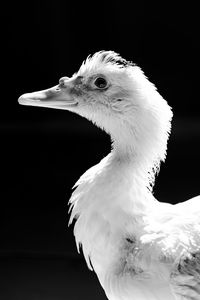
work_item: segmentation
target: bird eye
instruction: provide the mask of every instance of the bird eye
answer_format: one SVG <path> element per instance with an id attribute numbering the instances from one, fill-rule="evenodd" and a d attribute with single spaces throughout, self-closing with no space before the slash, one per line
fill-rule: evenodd
<path id="1" fill-rule="evenodd" d="M 97 88 L 102 89 L 106 88 L 107 86 L 107 82 L 104 78 L 100 77 L 99 77 L 95 79 L 94 83 Z"/>

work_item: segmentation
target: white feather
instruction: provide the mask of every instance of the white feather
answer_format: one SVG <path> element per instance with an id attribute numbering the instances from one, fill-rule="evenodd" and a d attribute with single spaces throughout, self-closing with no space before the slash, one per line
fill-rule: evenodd
<path id="1" fill-rule="evenodd" d="M 123 115 L 120 126 L 116 125 L 114 118 L 104 120 L 102 115 L 89 117 L 94 122 L 111 134 L 113 141 L 113 151 L 97 165 L 88 170 L 79 180 L 70 200 L 72 211 L 70 222 L 73 218 L 77 218 L 74 230 L 77 246 L 82 245 L 84 255 L 89 267 L 94 269 L 109 299 L 116 300 L 127 300 L 131 299 L 142 300 L 151 300 L 200 299 L 200 196 L 183 203 L 175 205 L 160 203 L 155 199 L 150 191 L 154 181 L 155 173 L 159 166 L 161 160 L 165 159 L 168 136 L 172 114 L 170 108 L 164 99 L 159 95 L 154 86 L 147 79 L 139 68 L 135 66 L 128 66 L 129 77 L 121 80 L 120 85 L 133 100 L 134 109 Z M 115 67 L 116 56 L 110 53 L 106 62 L 101 63 L 101 53 L 97 53 L 80 68 L 80 74 L 99 72 L 106 74 Z M 180 267 L 188 262 L 188 266 L 182 273 Z M 197 258 L 193 263 L 191 255 L 196 253 Z M 117 66 L 116 72 L 121 71 L 122 66 Z M 196 269 L 191 269 L 196 263 Z"/>
<path id="2" fill-rule="evenodd" d="M 87 264 L 90 269 L 94 269 L 109 300 L 200 300 L 200 196 L 176 205 L 157 202 L 152 193 L 155 176 L 159 170 L 160 162 L 165 160 L 167 146 L 167 142 L 171 127 L 172 112 L 170 107 L 157 91 L 154 85 L 149 82 L 140 68 L 127 61 L 114 52 L 110 51 L 101 51 L 86 59 L 79 71 L 70 78 L 66 77 L 61 78 L 59 85 L 47 90 L 23 95 L 18 99 L 21 104 L 67 109 L 85 117 L 110 134 L 112 142 L 112 152 L 98 164 L 87 171 L 76 184 L 75 189 L 70 200 L 71 221 L 76 218 L 74 230 L 77 248 L 82 247 Z M 98 77 L 104 86 L 99 86 L 96 81 Z"/>

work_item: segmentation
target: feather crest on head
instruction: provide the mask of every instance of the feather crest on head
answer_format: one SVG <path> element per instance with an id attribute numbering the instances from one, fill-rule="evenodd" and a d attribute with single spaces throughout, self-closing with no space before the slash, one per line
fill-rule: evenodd
<path id="1" fill-rule="evenodd" d="M 105 68 L 106 66 L 110 67 L 114 67 L 117 71 L 117 69 L 120 70 L 128 67 L 129 66 L 134 66 L 134 64 L 132 62 L 128 61 L 120 56 L 119 54 L 113 51 L 107 51 L 101 50 L 103 51 L 96 52 L 93 56 L 89 55 L 85 61 L 82 64 L 79 70 L 79 72 L 83 73 L 86 71 L 90 71 L 94 70 L 94 71 L 98 68 L 103 67 Z"/>

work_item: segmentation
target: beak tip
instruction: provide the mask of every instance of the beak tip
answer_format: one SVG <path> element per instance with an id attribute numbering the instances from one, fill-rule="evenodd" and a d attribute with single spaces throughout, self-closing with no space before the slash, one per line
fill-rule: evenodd
<path id="1" fill-rule="evenodd" d="M 27 102 L 28 97 L 26 97 L 26 94 L 21 95 L 18 99 L 18 103 L 23 105 L 24 104 Z"/>
<path id="2" fill-rule="evenodd" d="M 37 99 L 36 99 L 29 94 L 31 93 L 29 93 L 21 95 L 18 99 L 18 103 L 22 105 L 30 105 L 32 101 L 37 102 Z"/>
<path id="3" fill-rule="evenodd" d="M 24 100 L 24 96 L 22 94 L 18 99 L 18 103 L 21 104 L 23 104 Z"/>

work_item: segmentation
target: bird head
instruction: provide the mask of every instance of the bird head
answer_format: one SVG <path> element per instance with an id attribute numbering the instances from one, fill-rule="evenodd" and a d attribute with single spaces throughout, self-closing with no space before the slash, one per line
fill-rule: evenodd
<path id="1" fill-rule="evenodd" d="M 24 94 L 19 99 L 20 104 L 46 107 L 70 110 L 79 114 L 95 122 L 98 126 L 103 127 L 106 131 L 110 132 L 109 124 L 115 124 L 116 128 L 118 123 L 123 120 L 128 120 L 129 117 L 136 104 L 137 96 L 134 102 L 132 82 L 129 70 L 132 64 L 127 62 L 117 54 L 112 51 L 100 51 L 91 57 L 89 56 L 81 66 L 78 72 L 71 77 L 63 77 L 59 80 L 59 84 L 51 88 L 42 91 Z"/>
<path id="2" fill-rule="evenodd" d="M 132 63 L 124 59 L 119 55 L 112 51 L 100 51 L 89 57 L 82 64 L 78 72 L 71 77 L 63 77 L 59 80 L 59 84 L 49 89 L 37 92 L 29 93 L 22 95 L 19 99 L 20 104 L 46 107 L 69 110 L 87 118 L 110 134 L 114 141 L 129 146 L 133 144 L 136 151 L 139 146 L 139 152 L 142 152 L 142 147 L 145 149 L 147 145 L 144 140 L 149 141 L 149 136 L 160 130 L 160 136 L 154 136 L 154 143 L 164 135 L 170 130 L 171 111 L 165 100 L 160 96 L 153 84 L 149 82 L 140 68 Z M 166 148 L 166 144 L 162 147 Z"/>

